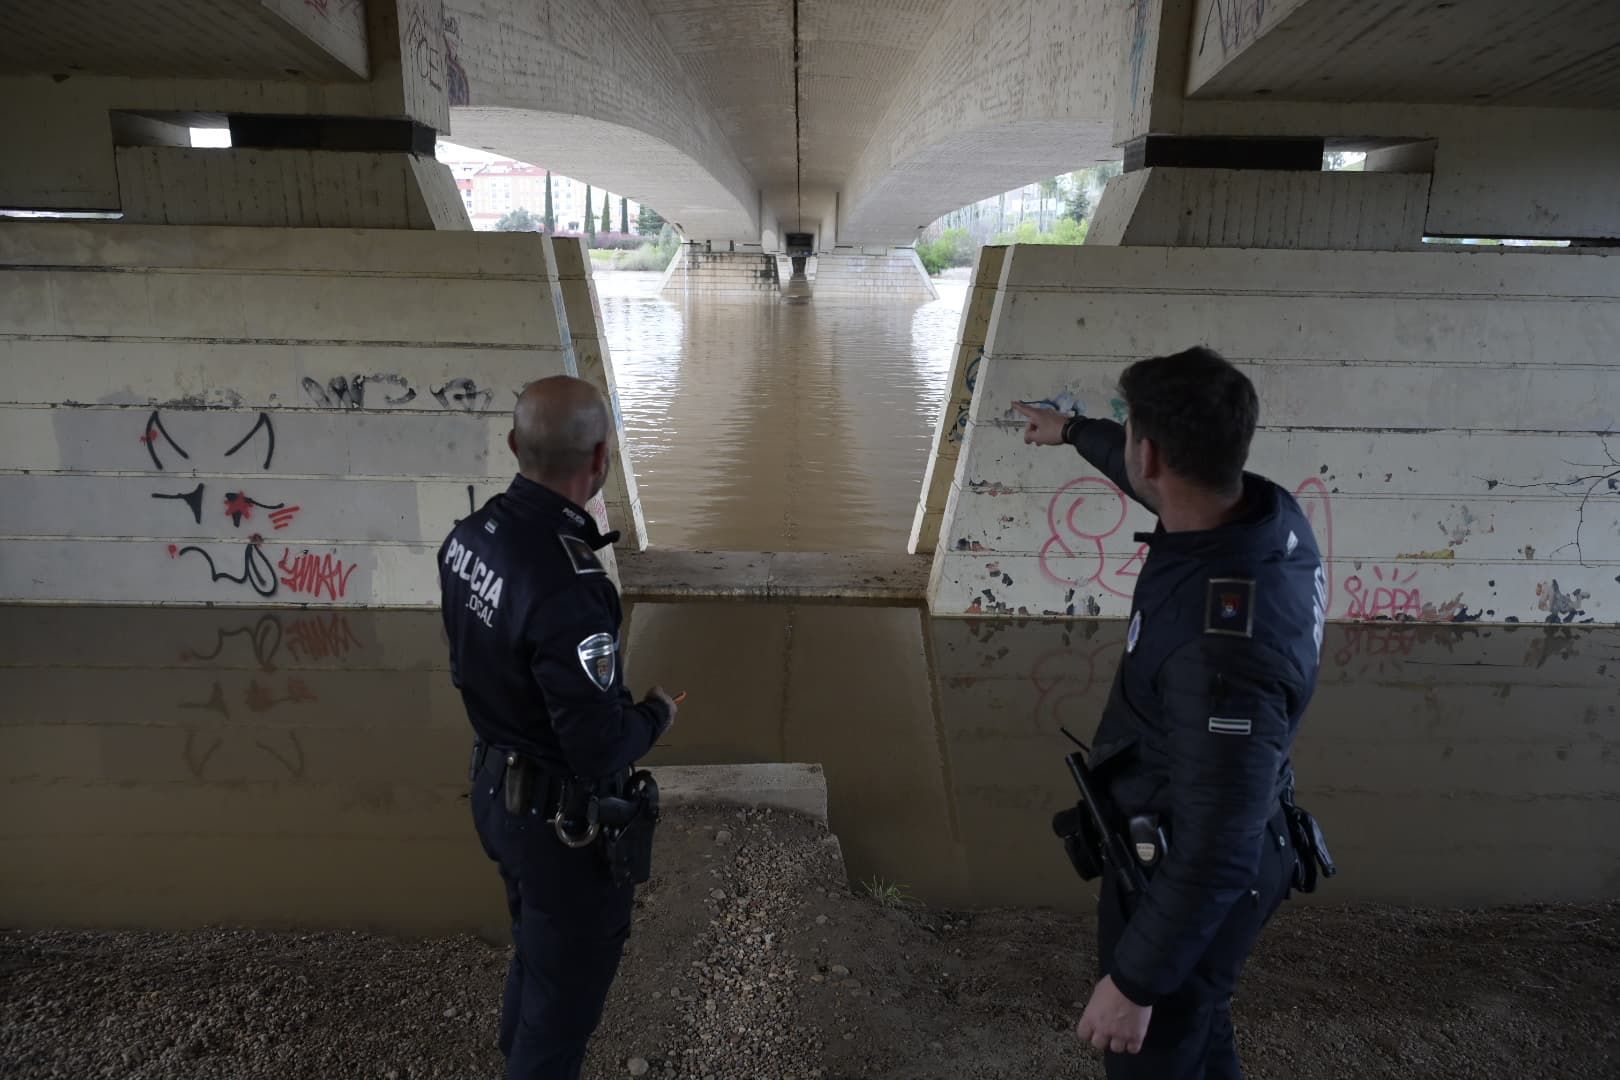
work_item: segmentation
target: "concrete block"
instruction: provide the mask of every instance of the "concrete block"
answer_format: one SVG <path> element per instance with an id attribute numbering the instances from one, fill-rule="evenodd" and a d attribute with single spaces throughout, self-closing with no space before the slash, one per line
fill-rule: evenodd
<path id="1" fill-rule="evenodd" d="M 11 376 L 0 402 L 0 444 L 9 451 L 0 484 L 13 501 L 7 515 L 0 597 L 33 602 L 378 605 L 429 605 L 438 600 L 434 552 L 454 522 L 507 486 L 514 467 L 504 443 L 514 394 L 535 377 L 576 370 L 554 265 L 540 237 L 487 239 L 469 234 L 77 225 L 10 226 L 0 234 L 0 362 Z"/>
<path id="2" fill-rule="evenodd" d="M 1124 410 L 1112 387 L 1131 360 L 1207 342 L 1249 370 L 1262 399 L 1262 425 L 1250 465 L 1294 493 L 1307 513 L 1326 562 L 1333 620 L 1620 622 L 1619 513 L 1597 497 L 1620 472 L 1611 435 L 1620 423 L 1609 404 L 1620 390 L 1593 349 L 1591 327 L 1610 327 L 1620 315 L 1620 263 L 1602 254 L 1475 258 L 1447 253 L 1317 253 L 1166 249 L 1155 259 L 1141 248 L 1011 249 L 975 389 L 930 579 L 930 600 L 936 614 L 1125 616 L 1147 550 L 1130 537 L 1152 527 L 1152 516 L 1069 451 L 1025 448 L 1013 402 L 1022 401 L 1118 419 Z"/>
<path id="3" fill-rule="evenodd" d="M 1429 202 L 1430 176 L 1420 173 L 1298 172 L 1160 168 L 1143 169 L 1110 180 L 1087 240 L 1089 245 L 1278 248 L 1391 251 L 1421 248 Z"/>

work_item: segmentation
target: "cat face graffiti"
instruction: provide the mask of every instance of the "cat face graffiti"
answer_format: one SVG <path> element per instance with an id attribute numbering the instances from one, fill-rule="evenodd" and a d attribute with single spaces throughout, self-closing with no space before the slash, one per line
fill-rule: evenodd
<path id="1" fill-rule="evenodd" d="M 251 495 L 243 481 L 199 481 L 189 489 L 153 492 L 151 498 L 179 503 L 199 526 L 207 514 L 222 514 L 234 529 L 247 533 L 246 544 L 240 547 L 240 567 L 236 566 L 236 544 L 225 550 L 193 544 L 169 544 L 169 558 L 194 561 L 206 568 L 212 582 L 225 581 L 244 586 L 265 599 L 276 596 L 284 590 L 318 599 L 343 599 L 355 567 L 341 562 L 335 554 L 315 555 L 306 550 L 296 554 L 287 546 L 276 563 L 265 549 L 264 532 L 282 531 L 292 525 L 302 508 L 282 501 Z M 220 455 L 222 461 L 234 458 L 263 472 L 271 467 L 276 453 L 276 429 L 268 412 L 261 412 L 243 435 Z M 170 433 L 159 410 L 151 412 L 140 439 L 157 470 L 167 472 L 193 460 L 191 451 Z"/>

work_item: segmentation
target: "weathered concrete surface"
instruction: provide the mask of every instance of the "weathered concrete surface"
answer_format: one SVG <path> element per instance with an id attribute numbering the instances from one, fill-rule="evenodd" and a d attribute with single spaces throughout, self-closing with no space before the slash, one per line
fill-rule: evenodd
<path id="1" fill-rule="evenodd" d="M 622 555 L 618 563 L 625 596 L 639 600 L 716 597 L 759 599 L 847 599 L 881 601 L 920 601 L 924 596 L 928 574 L 928 560 L 908 555 L 894 555 L 797 552 L 724 552 L 678 551 L 654 548 L 639 553 Z"/>
<path id="2" fill-rule="evenodd" d="M 836 251 L 824 253 L 817 258 L 816 276 L 812 288 L 812 297 L 827 300 L 861 300 L 871 302 L 924 302 L 938 298 L 938 293 L 913 247 L 888 249 L 881 254 Z"/>
<path id="3" fill-rule="evenodd" d="M 939 19 L 843 183 L 838 226 L 840 242 L 908 243 L 931 221 L 963 204 L 1086 164 L 1115 157 L 1111 123 L 1121 23 L 1106 0 L 957 0 Z"/>
<path id="4" fill-rule="evenodd" d="M 948 393 L 937 422 L 933 449 L 928 460 L 908 548 L 913 554 L 931 555 L 937 548 L 943 516 L 972 401 L 972 397 L 1007 250 L 1004 246 L 986 245 L 979 249 L 972 272 L 971 285 L 962 307 L 957 342 L 947 383 Z"/>
<path id="5" fill-rule="evenodd" d="M 472 227 L 448 166 L 414 155 L 295 150 L 219 149 L 138 146 L 117 148 L 118 202 L 124 223 L 141 224 L 468 230 Z"/>
<path id="6" fill-rule="evenodd" d="M 1162 168 L 1140 169 L 1111 180 L 1100 201 L 1087 237 L 1088 244 L 1106 245 L 1396 251 L 1422 247 L 1432 177 L 1425 173 L 1309 172 Z"/>
<path id="7" fill-rule="evenodd" d="M 759 183 L 740 160 L 712 105 L 639 0 L 603 4 L 585 0 L 557 0 L 541 5 L 522 0 L 446 4 L 446 40 L 458 58 L 465 79 L 452 99 L 452 135 L 457 141 L 527 161 L 542 161 L 556 170 L 656 207 L 693 238 L 759 241 Z"/>
<path id="8" fill-rule="evenodd" d="M 1355 620 L 1620 622 L 1620 506 L 1612 487 L 1620 481 L 1620 372 L 1608 361 L 1609 343 L 1620 339 L 1620 257 L 1594 253 L 1471 250 L 1398 253 L 1122 248 L 1014 248 L 1008 256 L 933 568 L 929 601 L 938 615 L 1125 614 L 1145 550 L 1130 537 L 1153 519 L 1069 450 L 1026 448 L 1012 403 L 1020 400 L 1118 418 L 1124 412 L 1113 386 L 1130 360 L 1207 343 L 1247 368 L 1261 396 L 1262 415 L 1251 466 L 1296 492 L 1311 517 L 1328 563 L 1330 618 Z"/>
<path id="9" fill-rule="evenodd" d="M 1469 3 L 1444 5 L 1408 0 L 1348 4 L 1324 0 L 1272 0 L 1262 3 L 1197 0 L 1187 74 L 1188 94 L 1208 98 L 1250 98 L 1263 95 L 1288 100 L 1440 102 L 1518 106 L 1558 105 L 1613 109 L 1620 80 L 1620 8 L 1603 0 L 1526 4 L 1519 0 L 1473 0 Z"/>
<path id="10" fill-rule="evenodd" d="M 673 806 L 696 802 L 719 802 L 754 807 L 771 807 L 803 814 L 825 824 L 828 819 L 826 780 L 821 766 L 813 764 L 767 763 L 749 764 L 683 765 L 658 766 L 654 771 L 663 805 Z"/>
<path id="11" fill-rule="evenodd" d="M 1124 25 L 1114 141 L 1120 144 L 1147 134 L 1227 137 L 1290 136 L 1325 138 L 1337 147 L 1373 150 L 1430 139 L 1439 143 L 1423 228 L 1429 235 L 1607 240 L 1620 236 L 1620 205 L 1606 195 L 1620 161 L 1620 13 L 1601 0 L 1531 6 L 1504 0 L 1445 6 L 1402 0 L 1358 5 L 1305 0 L 1258 4 L 1211 0 L 1143 0 L 1116 9 Z"/>
<path id="12" fill-rule="evenodd" d="M 516 392 L 538 376 L 578 372 L 550 241 L 538 236 L 376 230 L 166 227 L 54 223 L 13 223 L 0 230 L 0 363 L 8 377 L 0 407 L 0 488 L 7 493 L 0 528 L 0 598 L 37 602 L 367 605 L 436 604 L 435 549 L 455 521 L 507 485 L 514 469 L 504 441 Z"/>
<path id="13" fill-rule="evenodd" d="M 752 296 L 774 298 L 779 292 L 777 260 L 775 256 L 759 251 L 706 251 L 689 243 L 679 250 L 664 274 L 661 291 L 665 296 Z"/>
<path id="14" fill-rule="evenodd" d="M 289 67 L 307 77 L 336 81 L 364 79 L 368 73 L 366 14 L 359 3 L 307 3 L 302 0 L 220 0 L 207 4 L 130 4 L 117 0 L 81 0 L 71 6 L 71 22 L 54 22 L 42 17 L 44 4 L 19 5 L 7 15 L 7 31 L 0 43 L 0 71 L 42 74 L 91 71 L 113 75 L 173 77 L 286 79 Z"/>

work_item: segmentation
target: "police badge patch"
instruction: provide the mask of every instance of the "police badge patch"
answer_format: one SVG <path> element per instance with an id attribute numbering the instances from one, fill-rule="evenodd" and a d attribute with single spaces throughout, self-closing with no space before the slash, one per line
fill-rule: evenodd
<path id="1" fill-rule="evenodd" d="M 1254 596 L 1255 584 L 1252 579 L 1221 578 L 1209 580 L 1205 632 L 1240 637 L 1252 637 L 1254 614 Z"/>
<path id="2" fill-rule="evenodd" d="M 617 640 L 607 633 L 597 633 L 578 643 L 577 652 L 583 669 L 592 682 L 605 692 L 612 687 L 616 674 Z"/>

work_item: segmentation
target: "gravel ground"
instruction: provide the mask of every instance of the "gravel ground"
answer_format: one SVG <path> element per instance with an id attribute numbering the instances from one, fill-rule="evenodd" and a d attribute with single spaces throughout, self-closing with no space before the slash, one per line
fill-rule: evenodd
<path id="1" fill-rule="evenodd" d="M 836 843 L 820 825 L 787 814 L 684 807 L 667 815 L 660 837 L 659 866 L 680 872 L 655 880 L 639 899 L 636 927 L 586 1074 L 602 1078 L 947 1078 L 1101 1077 L 1100 1061 L 1069 1032 L 1092 980 L 1091 919 L 1041 911 L 946 912 L 912 905 L 888 909 L 846 886 Z M 501 1062 L 492 1044 L 506 951 L 470 936 L 416 942 L 348 932 L 294 933 L 208 930 L 188 932 L 13 932 L 0 935 L 0 1077 L 445 1078 L 500 1076 Z M 1532 907 L 1471 912 L 1289 905 L 1263 938 L 1234 1008 L 1251 1077 L 1620 1077 L 1620 902 L 1595 907 Z"/>

